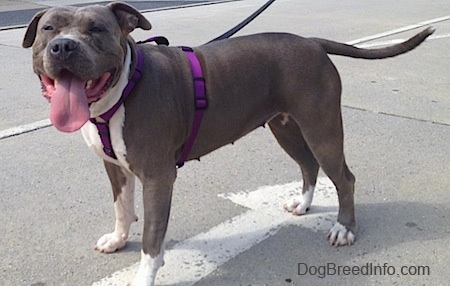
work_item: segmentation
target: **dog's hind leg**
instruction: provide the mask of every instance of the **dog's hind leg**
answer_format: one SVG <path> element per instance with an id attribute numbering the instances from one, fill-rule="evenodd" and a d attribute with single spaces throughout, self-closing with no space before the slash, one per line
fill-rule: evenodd
<path id="1" fill-rule="evenodd" d="M 295 198 L 285 203 L 284 208 L 288 211 L 295 215 L 304 215 L 310 207 L 313 199 L 314 191 L 318 173 L 319 166 L 310 149 L 306 143 L 296 122 L 288 114 L 284 113 L 272 119 L 269 123 L 271 130 L 281 147 L 286 151 L 288 155 L 296 161 L 299 165 L 302 173 L 303 180 L 302 199 Z"/>
<path id="2" fill-rule="evenodd" d="M 346 244 L 351 245 L 354 241 L 355 222 L 354 203 L 354 188 L 355 178 L 349 169 L 346 163 L 343 148 L 343 135 L 342 120 L 340 111 L 339 102 L 330 105 L 330 103 L 323 101 L 317 101 L 318 104 L 312 107 L 313 112 L 306 114 L 303 112 L 298 112 L 293 116 L 299 126 L 304 138 L 320 166 L 334 184 L 337 190 L 339 202 L 339 209 L 337 223 L 333 226 L 328 235 L 328 239 L 331 244 L 337 246 Z M 339 100 L 338 96 L 333 99 Z"/>
<path id="3" fill-rule="evenodd" d="M 135 215 L 134 204 L 135 175 L 114 164 L 104 161 L 105 167 L 111 183 L 114 197 L 114 207 L 116 220 L 115 221 L 115 229 L 113 233 L 106 234 L 99 239 L 95 247 L 96 250 L 107 253 L 114 252 L 124 247 L 128 237 L 130 227 L 133 222 L 137 221 L 137 216 Z"/>

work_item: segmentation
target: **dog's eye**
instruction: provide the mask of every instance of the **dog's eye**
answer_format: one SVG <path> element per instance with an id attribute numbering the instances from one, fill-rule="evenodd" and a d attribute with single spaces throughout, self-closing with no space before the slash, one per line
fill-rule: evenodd
<path id="1" fill-rule="evenodd" d="M 43 30 L 48 31 L 53 31 L 54 30 L 53 26 L 49 25 L 45 25 L 44 27 L 43 25 Z"/>
<path id="2" fill-rule="evenodd" d="M 94 33 L 99 33 L 104 31 L 105 29 L 104 27 L 100 26 L 94 26 L 90 28 L 89 31 L 89 32 Z"/>

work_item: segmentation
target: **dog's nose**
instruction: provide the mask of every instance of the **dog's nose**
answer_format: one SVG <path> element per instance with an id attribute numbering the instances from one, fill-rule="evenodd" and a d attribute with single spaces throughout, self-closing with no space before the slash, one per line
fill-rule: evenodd
<path id="1" fill-rule="evenodd" d="M 65 38 L 59 38 L 61 39 L 57 39 L 53 40 L 50 47 L 50 51 L 51 55 L 61 60 L 64 60 L 70 57 L 73 52 L 77 49 L 78 45 L 74 40 Z"/>

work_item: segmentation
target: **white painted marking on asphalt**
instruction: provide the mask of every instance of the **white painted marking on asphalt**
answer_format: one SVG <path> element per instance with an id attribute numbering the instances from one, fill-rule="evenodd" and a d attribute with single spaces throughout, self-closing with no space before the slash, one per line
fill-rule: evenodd
<path id="1" fill-rule="evenodd" d="M 376 34 L 366 37 L 347 42 L 347 44 L 352 45 L 360 44 L 366 42 L 386 37 L 415 29 L 426 26 L 436 23 L 445 21 L 450 20 L 450 15 L 446 16 L 429 20 L 410 25 L 409 25 L 388 31 L 381 33 Z"/>
<path id="2" fill-rule="evenodd" d="M 34 131 L 40 129 L 48 127 L 52 125 L 49 119 L 46 119 L 38 121 L 32 123 L 18 126 L 3 130 L 0 131 L 0 140 L 3 139 L 14 136 Z"/>
<path id="3" fill-rule="evenodd" d="M 157 285 L 187 286 L 192 285 L 215 270 L 226 262 L 277 233 L 282 226 L 291 225 L 296 225 L 316 231 L 322 231 L 330 229 L 338 211 L 338 201 L 334 186 L 328 178 L 319 178 L 316 187 L 314 202 L 309 213 L 303 216 L 294 216 L 283 210 L 282 204 L 294 196 L 301 196 L 301 182 L 297 182 L 281 185 L 261 187 L 255 191 L 224 194 L 219 196 L 250 209 L 248 211 L 216 226 L 204 233 L 199 234 L 175 245 L 172 249 L 167 251 L 164 258 L 165 264 L 158 272 L 156 280 Z M 93 286 L 124 285 L 133 278 L 139 266 L 139 262 L 113 274 L 93 284 Z"/>

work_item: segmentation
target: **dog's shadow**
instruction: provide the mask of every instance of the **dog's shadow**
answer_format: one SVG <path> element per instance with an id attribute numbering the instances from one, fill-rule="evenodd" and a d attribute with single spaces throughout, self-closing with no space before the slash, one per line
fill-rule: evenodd
<path id="1" fill-rule="evenodd" d="M 284 225 L 269 239 L 258 244 L 231 259 L 248 259 L 253 256 L 258 261 L 264 261 L 260 254 L 269 255 L 276 249 L 277 257 L 270 257 L 272 264 L 279 259 L 281 266 L 288 256 L 300 258 L 318 255 L 315 259 L 321 260 L 320 255 L 325 259 L 332 257 L 338 259 L 335 254 L 338 250 L 340 259 L 346 261 L 351 257 L 368 255 L 374 258 L 385 250 L 406 243 L 411 244 L 439 239 L 449 240 L 450 232 L 448 228 L 448 215 L 450 208 L 445 205 L 435 205 L 418 202 L 395 201 L 397 202 L 386 202 L 357 204 L 356 212 L 358 228 L 356 233 L 357 239 L 355 244 L 351 247 L 342 247 L 337 250 L 329 246 L 325 238 L 327 231 L 308 228 L 302 227 L 301 223 L 295 225 L 289 224 Z M 204 244 L 215 245 L 227 245 L 234 241 L 238 242 L 244 237 L 259 231 L 257 223 L 254 229 L 250 229 L 245 233 L 237 235 L 228 235 L 224 232 L 223 237 L 205 240 L 199 240 L 194 243 L 189 243 L 189 247 L 203 249 Z M 315 215 L 331 228 L 336 218 L 337 207 L 317 206 L 312 205 L 309 215 Z M 121 251 L 130 252 L 140 252 L 141 246 L 140 241 L 129 241 L 126 248 Z M 166 250 L 180 249 L 184 244 L 171 240 L 166 243 Z M 300 241 L 314 241 L 312 248 L 311 243 L 301 244 Z M 179 284 L 170 285 L 162 284 L 166 286 L 174 286 Z M 291 216 L 287 211 L 285 216 Z M 328 214 L 333 214 L 333 220 Z M 272 247 L 272 250 L 267 250 L 267 247 Z M 165 267 L 171 267 L 167 263 Z M 226 262 L 230 265 L 234 263 Z"/>
<path id="2" fill-rule="evenodd" d="M 361 244 L 370 249 L 371 243 L 378 245 L 383 245 L 386 249 L 401 243 L 431 240 L 446 238 L 450 238 L 450 229 L 448 229 L 448 215 L 450 212 L 450 207 L 446 205 L 434 205 L 417 202 L 398 201 L 396 202 L 385 202 L 356 205 L 357 229 L 356 234 L 357 238 L 356 247 Z M 314 202 L 311 208 L 306 215 L 316 215 L 328 223 L 331 228 L 337 217 L 337 207 L 331 206 L 314 206 Z M 298 240 L 302 240 L 301 236 L 301 232 L 305 230 L 300 222 L 294 226 L 291 224 L 285 224 L 281 228 L 289 227 L 290 229 L 299 228 Z M 178 241 L 169 241 L 165 247 L 169 250 L 177 245 Z M 225 233 L 222 238 L 216 238 L 220 240 L 234 239 Z M 319 237 L 321 232 L 326 236 L 327 231 L 318 230 Z M 292 216 L 287 211 L 285 216 Z M 330 220 L 328 214 L 333 214 Z M 245 233 L 238 236 L 240 237 L 245 236 Z M 372 251 L 377 251 L 375 246 Z M 248 233 L 253 232 L 249 228 Z M 298 248 L 303 247 L 299 243 Z M 199 244 L 205 243 L 200 241 Z"/>
<path id="3" fill-rule="evenodd" d="M 366 204 L 356 204 L 356 214 L 358 227 L 356 232 L 358 244 L 365 241 L 367 238 L 376 237 L 376 242 L 387 247 L 410 241 L 417 241 L 450 237 L 450 230 L 442 226 L 448 225 L 448 219 L 447 217 L 450 212 L 449 206 L 443 205 L 433 205 L 424 203 L 416 202 L 396 201 L 398 202 L 385 202 Z M 331 228 L 337 216 L 337 206 L 315 206 L 314 202 L 311 208 L 306 215 L 317 215 L 322 219 L 321 214 L 327 217 L 328 214 L 334 214 L 332 220 L 325 218 Z M 135 235 L 135 240 L 128 241 L 126 247 L 120 251 L 127 252 L 139 252 L 141 249 L 141 243 Z M 166 241 L 166 250 L 171 250 L 180 241 L 172 240 Z M 222 238 L 216 238 L 222 240 L 233 239 L 233 237 L 224 234 Z M 303 229 L 300 221 L 297 225 L 299 229 Z M 286 216 L 292 216 L 292 214 L 286 212 Z M 291 226 L 286 224 L 280 228 Z M 247 231 L 252 233 L 252 228 Z M 382 232 L 383 236 L 379 236 L 380 232 Z M 246 235 L 240 233 L 240 237 Z"/>

